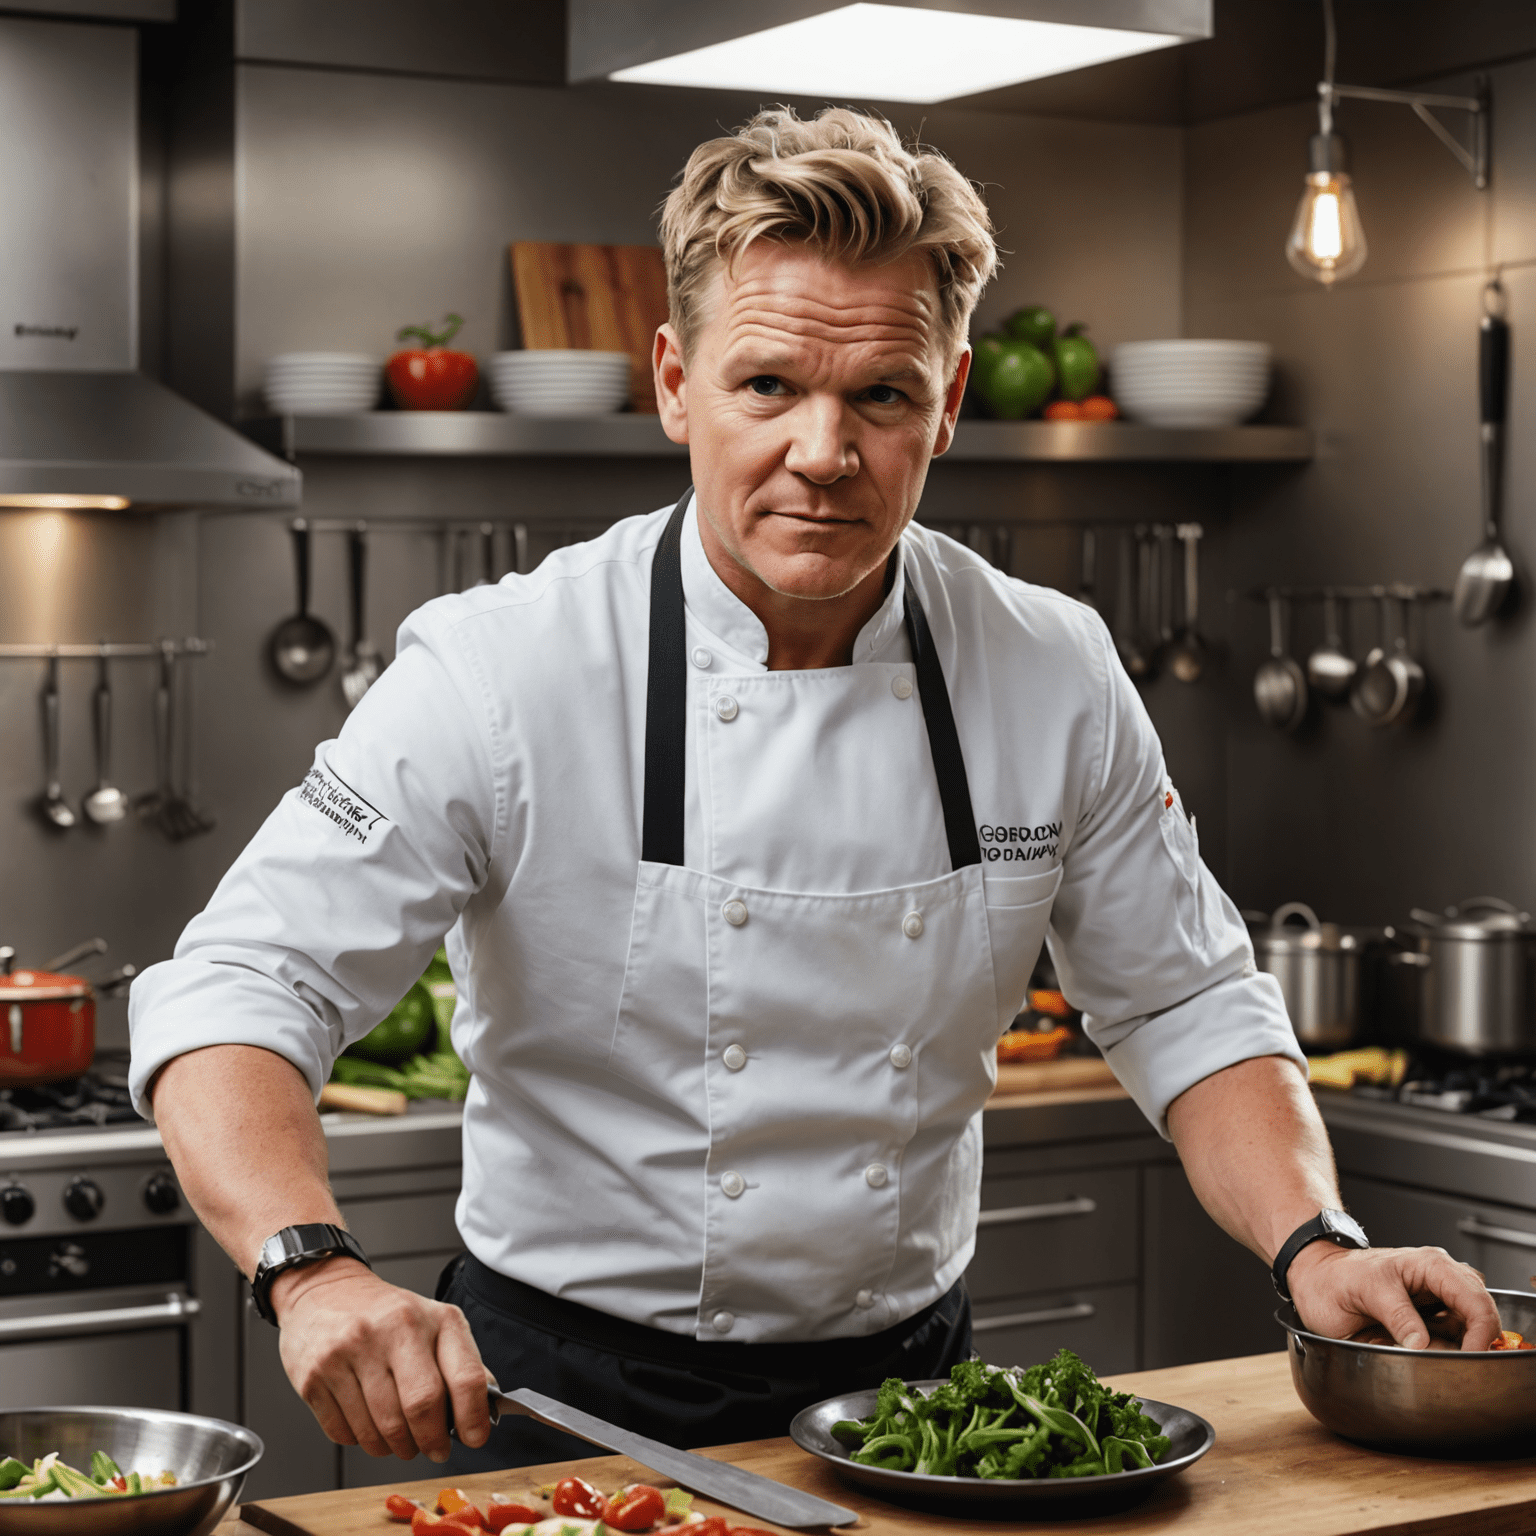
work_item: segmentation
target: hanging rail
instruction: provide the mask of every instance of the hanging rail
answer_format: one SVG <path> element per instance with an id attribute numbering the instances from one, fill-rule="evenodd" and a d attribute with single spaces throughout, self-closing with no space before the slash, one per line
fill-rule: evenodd
<path id="1" fill-rule="evenodd" d="M 163 655 L 196 657 L 205 656 L 213 650 L 214 642 L 197 636 L 153 642 L 114 642 L 45 644 L 41 643 L 0 643 L 0 660 L 48 660 L 56 658 L 63 660 L 140 659 L 158 658 Z"/>

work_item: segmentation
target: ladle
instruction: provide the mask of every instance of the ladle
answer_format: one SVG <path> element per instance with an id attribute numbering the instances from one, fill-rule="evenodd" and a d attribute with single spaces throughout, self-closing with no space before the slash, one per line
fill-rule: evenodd
<path id="1" fill-rule="evenodd" d="M 1294 731 L 1305 717 L 1308 701 L 1305 675 L 1297 662 L 1286 653 L 1283 616 L 1283 599 L 1279 593 L 1272 591 L 1268 594 L 1271 637 L 1270 655 L 1260 666 L 1254 680 L 1254 696 L 1260 714 L 1266 723 L 1286 732 Z"/>
<path id="2" fill-rule="evenodd" d="M 47 675 L 42 697 L 46 783 L 44 793 L 39 803 L 41 812 L 47 822 L 61 830 L 72 828 L 76 822 L 76 815 L 64 798 L 60 780 L 60 722 L 59 657 L 55 654 L 49 658 Z"/>
<path id="3" fill-rule="evenodd" d="M 1170 655 L 1169 667 L 1174 677 L 1188 685 L 1198 681 L 1205 665 L 1206 649 L 1199 633 L 1198 548 L 1203 531 L 1199 523 L 1182 523 L 1177 526 L 1177 534 L 1184 546 L 1184 587 L 1185 613 L 1182 631 Z"/>
<path id="4" fill-rule="evenodd" d="M 376 646 L 365 636 L 366 548 L 366 524 L 359 522 L 348 534 L 349 578 L 351 613 L 351 643 L 341 681 L 342 691 L 349 709 L 355 709 L 364 695 L 377 679 L 381 669 L 380 657 Z"/>
<path id="5" fill-rule="evenodd" d="M 111 729 L 112 702 L 110 689 L 108 658 L 104 650 L 98 660 L 98 679 L 93 698 L 97 773 L 97 786 L 83 799 L 82 808 L 87 818 L 94 824 L 104 826 L 123 820 L 128 809 L 128 798 L 122 790 L 110 783 Z"/>
<path id="6" fill-rule="evenodd" d="M 1121 536 L 1119 582 L 1114 617 L 1115 640 L 1117 651 L 1128 675 L 1135 680 L 1144 680 L 1151 673 L 1151 658 L 1141 639 L 1137 580 L 1141 538 L 1125 531 Z"/>
<path id="7" fill-rule="evenodd" d="M 269 652 L 274 668 L 283 679 L 297 686 L 309 686 L 318 682 L 330 671 L 335 655 L 335 641 L 330 628 L 309 613 L 310 585 L 310 529 L 305 519 L 295 519 L 292 526 L 297 592 L 297 612 L 278 626 L 269 640 Z"/>
<path id="8" fill-rule="evenodd" d="M 1452 608 L 1462 624 L 1473 628 L 1490 620 L 1506 601 L 1514 581 L 1514 565 L 1501 541 L 1500 516 L 1502 497 L 1502 440 L 1507 407 L 1509 327 L 1501 315 L 1486 313 L 1481 321 L 1479 347 L 1479 381 L 1481 428 L 1481 474 L 1484 541 L 1464 561 L 1456 579 Z"/>
<path id="9" fill-rule="evenodd" d="M 1358 668 L 1357 662 L 1343 648 L 1338 617 L 1338 596 L 1329 588 L 1323 592 L 1325 637 L 1323 641 L 1308 657 L 1306 668 L 1308 682 L 1319 694 L 1330 699 L 1339 700 L 1346 699 Z"/>

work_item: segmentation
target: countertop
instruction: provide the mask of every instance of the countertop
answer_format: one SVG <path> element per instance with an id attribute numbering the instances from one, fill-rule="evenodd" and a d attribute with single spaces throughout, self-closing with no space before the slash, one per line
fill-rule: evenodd
<path id="1" fill-rule="evenodd" d="M 704 1453 L 791 1483 L 860 1511 L 859 1536 L 916 1536 L 941 1532 L 990 1532 L 994 1536 L 1103 1536 L 1175 1532 L 1180 1536 L 1365 1536 L 1439 1536 L 1458 1531 L 1474 1536 L 1516 1536 L 1536 1528 L 1536 1461 L 1470 1463 L 1399 1457 L 1358 1448 L 1334 1437 L 1309 1416 L 1293 1392 L 1286 1355 L 1277 1353 L 1110 1378 L 1112 1385 L 1198 1412 L 1216 1427 L 1216 1445 L 1205 1458 L 1122 1512 L 1067 1520 L 976 1520 L 907 1511 L 840 1480 L 829 1466 L 782 1438 L 719 1448 Z M 241 1509 L 244 1520 L 273 1536 L 388 1536 L 399 1531 L 384 1518 L 382 1486 L 250 1503 Z M 606 1489 L 635 1476 L 635 1464 L 619 1457 L 595 1457 L 578 1462 L 458 1478 L 467 1491 L 515 1493 L 578 1471 Z M 443 1477 L 398 1486 L 409 1497 L 432 1498 Z M 741 1522 L 769 1529 L 767 1522 L 736 1516 Z M 238 1536 L 223 1526 L 217 1536 Z"/>

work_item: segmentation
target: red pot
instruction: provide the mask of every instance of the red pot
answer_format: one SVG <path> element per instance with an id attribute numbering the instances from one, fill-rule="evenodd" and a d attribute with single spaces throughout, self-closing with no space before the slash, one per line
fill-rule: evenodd
<path id="1" fill-rule="evenodd" d="M 10 975 L 0 975 L 0 1087 L 33 1085 L 79 1076 L 91 1066 L 95 1050 L 95 998 L 91 986 L 82 977 L 19 969 Z"/>

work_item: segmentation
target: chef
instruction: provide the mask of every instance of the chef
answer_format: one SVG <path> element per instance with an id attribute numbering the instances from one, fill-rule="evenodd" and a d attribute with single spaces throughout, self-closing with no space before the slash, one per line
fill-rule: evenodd
<path id="1" fill-rule="evenodd" d="M 1331 1156 L 1275 981 L 1256 971 L 1242 922 L 1207 870 L 1149 721 L 1097 614 L 1061 594 L 1023 584 L 913 520 L 931 458 L 949 447 L 969 365 L 967 321 L 996 261 L 985 205 L 947 160 L 905 148 L 885 122 L 840 109 L 805 122 L 780 109 L 696 150 L 663 212 L 671 316 L 654 343 L 662 426 L 689 450 L 692 485 L 674 503 L 550 555 L 535 573 L 429 603 L 402 626 L 396 660 L 241 855 L 167 962 L 143 973 L 132 990 L 133 1082 L 199 1215 L 249 1277 L 294 1385 L 332 1439 L 380 1455 L 447 1457 L 450 1400 L 466 1468 L 584 1455 L 582 1445 L 527 1420 L 505 1421 L 487 1445 L 486 1372 L 683 1446 L 781 1434 L 802 1405 L 884 1379 L 940 1376 L 971 1350 L 963 1272 L 973 1252 L 981 1165 L 980 1111 L 995 1080 L 995 1041 L 1018 1011 L 1043 940 L 1087 1030 L 1152 1124 L 1172 1138 L 1209 1213 L 1267 1263 L 1313 1329 L 1340 1336 L 1377 1318 L 1408 1346 L 1428 1343 L 1414 1297 L 1441 1296 L 1481 1348 L 1499 1325 L 1479 1280 L 1439 1250 L 1374 1250 L 1342 1211 Z M 459 992 L 452 1037 L 470 1072 L 458 1223 L 467 1249 L 431 1301 L 385 1283 L 341 1224 L 313 1102 L 337 1054 L 389 1011 L 445 937 Z"/>

